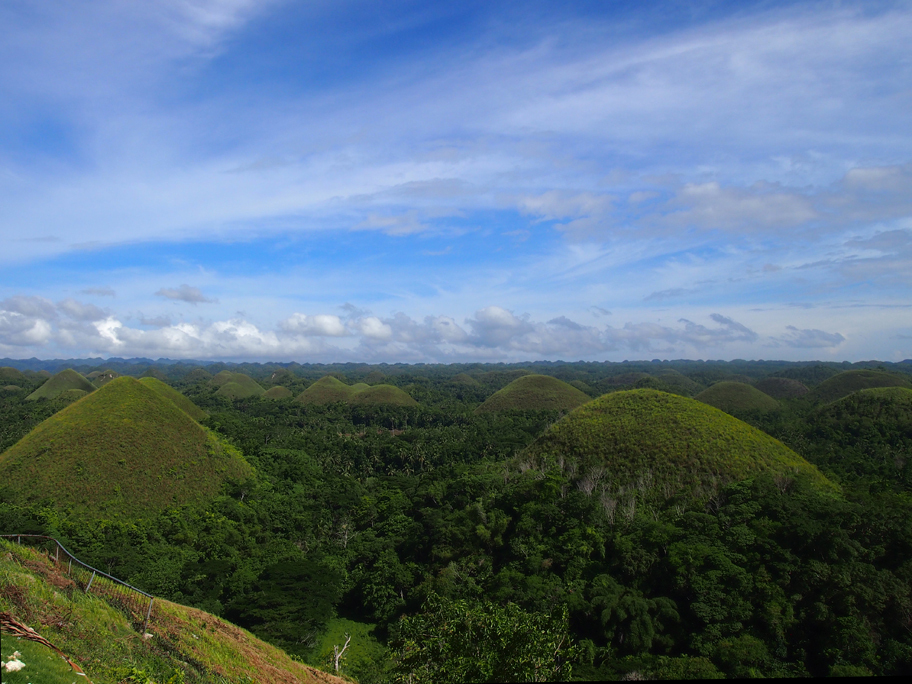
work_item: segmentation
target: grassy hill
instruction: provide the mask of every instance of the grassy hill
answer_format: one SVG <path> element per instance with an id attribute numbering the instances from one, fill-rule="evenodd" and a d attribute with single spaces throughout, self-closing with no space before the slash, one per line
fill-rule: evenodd
<path id="1" fill-rule="evenodd" d="M 391 385 L 377 385 L 371 386 L 365 383 L 358 383 L 354 385 L 347 385 L 334 376 L 324 376 L 302 392 L 296 399 L 302 403 L 309 404 L 322 404 L 338 402 L 361 405 L 384 405 L 414 406 L 418 403 L 401 389 Z"/>
<path id="2" fill-rule="evenodd" d="M 0 367 L 0 384 L 6 385 L 13 384 L 20 385 L 20 386 L 28 384 L 29 381 L 26 375 L 17 369 L 6 366 L 4 367 Z"/>
<path id="3" fill-rule="evenodd" d="M 196 421 L 201 421 L 207 418 L 209 414 L 194 403 L 180 392 L 156 378 L 151 376 L 147 376 L 139 379 L 139 382 L 155 391 L 172 402 Z"/>
<path id="4" fill-rule="evenodd" d="M 190 684 L 217 682 L 255 682 L 263 684 L 342 684 L 343 680 L 293 660 L 281 650 L 262 641 L 245 630 L 208 613 L 160 599 L 155 600 L 148 639 L 142 639 L 126 614 L 92 593 L 85 594 L 44 555 L 37 550 L 0 540 L 0 611 L 11 613 L 14 618 L 32 628 L 81 666 L 94 684 L 117 684 L 121 682 L 183 682 Z M 26 667 L 17 673 L 4 673 L 3 681 L 12 684 L 31 682 L 45 684 L 67 684 L 80 679 L 62 659 L 46 646 L 4 633 L 2 652 L 3 660 L 18 649 Z"/>
<path id="5" fill-rule="evenodd" d="M 116 378 L 121 376 L 121 374 L 113 370 L 108 369 L 101 371 L 91 379 L 92 383 L 97 387 L 101 387 Z"/>
<path id="6" fill-rule="evenodd" d="M 692 399 L 647 389 L 608 394 L 581 406 L 553 425 L 517 457 L 517 463 L 539 468 L 557 464 L 568 470 L 575 469 L 581 479 L 600 479 L 608 488 L 605 493 L 617 499 L 633 496 L 634 492 L 648 500 L 662 500 L 681 495 L 705 498 L 718 486 L 763 472 L 790 476 L 798 472 L 806 473 L 821 489 L 836 491 L 835 487 L 814 466 L 770 436 L 717 409 Z"/>
<path id="7" fill-rule="evenodd" d="M 297 398 L 296 400 L 302 403 L 309 404 L 321 404 L 347 401 L 354 391 L 352 387 L 342 382 L 337 378 L 332 376 L 324 376 L 305 389 Z"/>
<path id="8" fill-rule="evenodd" d="M 754 387 L 771 397 L 778 400 L 800 397 L 808 393 L 809 389 L 806 385 L 797 380 L 786 378 L 770 377 L 758 381 L 754 383 Z"/>
<path id="9" fill-rule="evenodd" d="M 571 410 L 591 400 L 589 396 L 580 390 L 554 377 L 541 375 L 525 375 L 516 379 L 490 397 L 476 409 L 477 413 L 511 410 L 541 410 L 545 409 L 565 411 Z"/>
<path id="10" fill-rule="evenodd" d="M 731 414 L 753 411 L 769 412 L 780 407 L 777 401 L 756 388 L 741 382 L 722 381 L 711 386 L 693 397 L 697 400 Z"/>
<path id="11" fill-rule="evenodd" d="M 822 382 L 805 396 L 806 398 L 816 403 L 826 403 L 838 400 L 854 392 L 861 390 L 882 387 L 912 387 L 912 383 L 898 376 L 875 370 L 852 370 L 843 372 L 833 376 Z"/>
<path id="12" fill-rule="evenodd" d="M 206 500 L 218 494 L 226 480 L 248 478 L 253 471 L 238 451 L 201 426 L 171 401 L 141 382 L 131 377 L 120 377 L 45 420 L 0 456 L 0 498 L 11 503 L 48 501 L 86 517 L 144 517 L 168 507 Z"/>
<path id="13" fill-rule="evenodd" d="M 356 405 L 384 405 L 407 406 L 416 406 L 417 402 L 410 396 L 400 388 L 386 384 L 378 384 L 380 385 L 368 386 L 353 393 L 349 399 L 349 403 Z"/>
<path id="14" fill-rule="evenodd" d="M 902 483 L 908 488 L 912 488 L 912 389 L 901 387 L 863 389 L 836 401 L 819 407 L 808 418 L 808 438 L 812 449 L 807 456 L 821 465 L 852 477 L 871 478 Z"/>
<path id="15" fill-rule="evenodd" d="M 220 372 L 212 378 L 209 384 L 220 387 L 214 394 L 231 399 L 236 399 L 245 398 L 253 396 L 261 396 L 265 393 L 265 389 L 249 376 L 245 374 L 232 372 L 225 370 Z"/>
<path id="16" fill-rule="evenodd" d="M 181 380 L 187 384 L 191 384 L 203 382 L 210 382 L 214 376 L 204 369 L 200 368 L 194 368 L 184 375 Z"/>
<path id="17" fill-rule="evenodd" d="M 65 369 L 50 378 L 26 398 L 29 400 L 36 400 L 41 398 L 50 399 L 54 399 L 67 390 L 77 389 L 90 393 L 96 390 L 96 387 L 87 379 L 72 369 Z"/>
<path id="18" fill-rule="evenodd" d="M 269 399 L 283 399 L 292 397 L 293 393 L 284 386 L 274 386 L 265 392 L 263 396 Z"/>

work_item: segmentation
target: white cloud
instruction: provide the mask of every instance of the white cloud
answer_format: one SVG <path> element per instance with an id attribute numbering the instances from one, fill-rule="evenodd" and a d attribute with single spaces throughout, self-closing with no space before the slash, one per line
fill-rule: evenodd
<path id="1" fill-rule="evenodd" d="M 308 316 L 300 313 L 296 313 L 279 324 L 280 329 L 287 332 L 307 336 L 327 336 L 338 337 L 350 334 L 338 316 L 321 314 Z"/>
<path id="2" fill-rule="evenodd" d="M 105 318 L 107 314 L 99 308 L 91 304 L 83 304 L 71 298 L 69 298 L 57 303 L 58 310 L 73 319 L 81 321 L 93 321 Z"/>
<path id="3" fill-rule="evenodd" d="M 374 316 L 368 316 L 358 320 L 357 327 L 362 335 L 370 339 L 377 340 L 389 340 L 393 335 L 392 327 L 388 324 L 383 322 L 378 318 Z"/>
<path id="4" fill-rule="evenodd" d="M 789 332 L 777 339 L 791 347 L 804 348 L 833 348 L 838 346 L 844 342 L 846 338 L 840 333 L 830 333 L 816 329 L 799 329 L 793 326 L 785 326 Z"/>

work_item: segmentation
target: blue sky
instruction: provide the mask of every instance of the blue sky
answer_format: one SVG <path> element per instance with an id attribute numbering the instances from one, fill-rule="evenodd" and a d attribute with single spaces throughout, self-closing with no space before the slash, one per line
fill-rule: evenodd
<path id="1" fill-rule="evenodd" d="M 459 3 L 178 0 L 68 2 L 9 0 L 0 9 L 0 357 L 102 356 L 319 361 L 415 362 L 699 358 L 899 360 L 912 357 L 912 10 L 907 2 L 463 2 Z"/>

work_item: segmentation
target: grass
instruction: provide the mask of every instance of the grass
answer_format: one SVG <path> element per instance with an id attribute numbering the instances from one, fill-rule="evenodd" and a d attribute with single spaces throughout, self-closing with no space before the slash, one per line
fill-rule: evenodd
<path id="1" fill-rule="evenodd" d="M 242 373 L 236 373 L 225 370 L 220 372 L 212 378 L 209 384 L 220 387 L 214 394 L 231 399 L 237 399 L 265 395 L 265 390 L 254 379 L 247 375 Z"/>
<path id="2" fill-rule="evenodd" d="M 113 684 L 121 682 L 171 683 L 184 682 L 188 684 L 243 682 L 268 684 L 315 683 L 343 683 L 339 679 L 294 660 L 279 649 L 263 642 L 245 630 L 203 611 L 156 599 L 148 632 L 153 636 L 144 640 L 129 616 L 94 594 L 85 594 L 68 579 L 52 561 L 38 551 L 0 540 L 0 611 L 9 612 L 19 621 L 34 629 L 80 666 L 95 684 Z M 47 657 L 50 649 L 4 634 L 2 653 L 5 657 L 18 649 L 27 667 L 19 672 L 30 677 L 20 681 L 49 684 L 66 684 L 83 679 Z"/>
<path id="3" fill-rule="evenodd" d="M 715 384 L 696 395 L 694 399 L 724 411 L 729 414 L 750 411 L 759 411 L 766 412 L 778 409 L 780 405 L 776 400 L 756 388 L 741 382 L 722 381 Z"/>
<path id="4" fill-rule="evenodd" d="M 315 382 L 301 393 L 296 400 L 305 404 L 323 404 L 341 402 L 356 405 L 383 405 L 414 406 L 418 403 L 402 390 L 394 386 L 383 384 L 371 386 L 364 383 L 359 383 L 349 386 L 333 376 L 325 376 Z"/>
<path id="5" fill-rule="evenodd" d="M 820 489 L 834 492 L 838 490 L 813 465 L 772 437 L 717 409 L 692 399 L 647 389 L 609 393 L 578 408 L 553 425 L 517 457 L 517 465 L 544 469 L 556 464 L 566 472 L 576 473 L 579 483 L 598 481 L 605 487 L 605 495 L 616 500 L 632 496 L 661 501 L 681 495 L 706 499 L 720 486 L 764 472 L 790 477 L 805 472 Z"/>
<path id="6" fill-rule="evenodd" d="M 108 369 L 98 373 L 95 377 L 91 379 L 92 383 L 97 387 L 101 387 L 117 377 L 120 377 L 121 373 Z"/>
<path id="7" fill-rule="evenodd" d="M 870 370 L 853 370 L 840 373 L 829 378 L 821 383 L 805 396 L 815 403 L 827 403 L 835 401 L 859 390 L 883 387 L 912 387 L 912 383 L 901 377 L 880 371 Z"/>
<path id="8" fill-rule="evenodd" d="M 45 420 L 0 456 L 0 498 L 13 503 L 49 501 L 82 517 L 91 518 L 121 517 L 138 518 L 154 514 L 168 507 L 206 500 L 220 493 L 224 480 L 248 478 L 253 471 L 238 451 L 201 426 L 169 400 L 133 377 L 120 377 Z"/>
<path id="9" fill-rule="evenodd" d="M 778 400 L 784 399 L 797 398 L 802 396 L 808 393 L 809 389 L 806 385 L 799 381 L 791 378 L 770 377 L 758 381 L 754 383 L 754 387 L 771 397 Z"/>
<path id="10" fill-rule="evenodd" d="M 57 397 L 66 390 L 77 389 L 90 393 L 96 390 L 96 387 L 87 379 L 72 369 L 65 369 L 50 378 L 37 389 L 28 396 L 26 400 L 36 400 L 42 398 L 49 399 L 53 399 Z"/>
<path id="11" fill-rule="evenodd" d="M 209 414 L 195 404 L 188 398 L 178 391 L 155 377 L 149 376 L 139 378 L 139 382 L 153 390 L 165 398 L 169 400 L 195 420 L 199 422 L 206 419 Z"/>
<path id="12" fill-rule="evenodd" d="M 569 411 L 591 400 L 586 393 L 556 378 L 542 375 L 525 375 L 516 379 L 502 389 L 496 392 L 476 409 L 476 413 L 493 412 L 512 410 L 548 410 Z"/>
<path id="13" fill-rule="evenodd" d="M 0 367 L 0 383 L 5 384 L 10 384 L 25 385 L 29 382 L 26 376 L 20 371 L 11 367 Z"/>

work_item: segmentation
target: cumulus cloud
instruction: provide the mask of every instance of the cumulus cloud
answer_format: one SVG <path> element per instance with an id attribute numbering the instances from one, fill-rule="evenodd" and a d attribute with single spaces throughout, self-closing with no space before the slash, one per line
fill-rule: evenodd
<path id="1" fill-rule="evenodd" d="M 154 293 L 159 296 L 174 300 L 187 302 L 192 304 L 203 303 L 217 303 L 218 300 L 205 297 L 199 288 L 189 286 L 185 283 L 176 288 L 163 288 Z"/>
<path id="2" fill-rule="evenodd" d="M 278 325 L 285 332 L 308 336 L 323 336 L 340 337 L 350 334 L 338 316 L 321 314 L 309 316 L 305 314 L 296 313 Z"/>
<path id="3" fill-rule="evenodd" d="M 83 304 L 73 299 L 69 298 L 58 303 L 57 307 L 60 312 L 73 319 L 80 321 L 93 321 L 105 318 L 107 314 L 99 308 L 91 304 Z"/>
<path id="4" fill-rule="evenodd" d="M 48 321 L 0 308 L 0 345 L 5 346 L 23 347 L 44 345 L 51 338 L 52 326 Z"/>
<path id="5" fill-rule="evenodd" d="M 17 295 L 0 301 L 0 310 L 16 313 L 28 317 L 49 319 L 53 319 L 56 315 L 56 307 L 51 301 L 45 298 L 37 296 L 29 296 Z"/>

